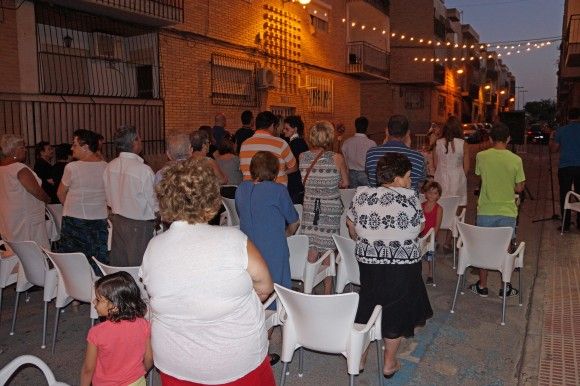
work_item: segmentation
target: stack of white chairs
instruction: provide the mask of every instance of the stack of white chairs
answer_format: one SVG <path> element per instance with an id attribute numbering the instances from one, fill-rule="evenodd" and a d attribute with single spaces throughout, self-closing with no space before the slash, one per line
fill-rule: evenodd
<path id="1" fill-rule="evenodd" d="M 459 222 L 457 225 L 460 237 L 458 241 L 459 259 L 457 270 L 458 277 L 451 310 L 451 314 L 455 312 L 456 301 L 460 286 L 466 270 L 470 266 L 480 268 L 499 271 L 502 277 L 503 287 L 502 312 L 501 325 L 505 325 L 505 316 L 507 284 L 511 282 L 511 275 L 514 270 L 518 269 L 519 285 L 519 305 L 522 306 L 522 295 L 523 291 L 521 279 L 521 270 L 524 265 L 525 242 L 521 242 L 515 252 L 511 253 L 509 252 L 513 231 L 511 227 L 480 227 Z"/>
<path id="2" fill-rule="evenodd" d="M 56 301 L 56 311 L 53 334 L 52 351 L 54 353 L 59 320 L 60 310 L 65 307 L 74 300 L 91 304 L 90 311 L 90 316 L 93 325 L 96 319 L 98 319 L 98 315 L 92 304 L 95 298 L 94 283 L 97 279 L 92 267 L 83 253 L 56 253 L 45 251 L 55 267 L 59 277 Z"/>
<path id="3" fill-rule="evenodd" d="M 12 251 L 10 249 L 4 241 L 0 239 L 0 244 L 6 248 L 6 251 L 0 251 L 0 322 L 1 318 L 2 295 L 3 289 L 17 282 L 18 275 L 19 263 L 18 259 L 15 253 Z"/>
<path id="4" fill-rule="evenodd" d="M 6 242 L 17 255 L 20 261 L 20 268 L 18 272 L 18 279 L 16 289 L 15 304 L 13 314 L 12 325 L 10 335 L 14 335 L 20 294 L 34 286 L 43 287 L 43 298 L 44 304 L 43 323 L 42 348 L 46 348 L 46 339 L 48 304 L 56 297 L 58 284 L 58 277 L 56 269 L 49 267 L 47 257 L 41 248 L 33 241 L 23 241 L 19 242 Z"/>
<path id="5" fill-rule="evenodd" d="M 304 293 L 312 293 L 313 289 L 324 280 L 328 276 L 336 276 L 335 257 L 334 251 L 326 251 L 316 262 L 312 263 L 308 262 L 308 258 L 309 240 L 307 235 L 294 235 L 287 238 L 290 255 L 289 259 L 290 261 L 291 279 L 302 282 L 304 286 Z M 329 265 L 323 265 L 325 258 L 329 258 Z"/>
<path id="6" fill-rule="evenodd" d="M 302 377 L 303 369 L 303 348 L 326 353 L 341 354 L 347 358 L 347 370 L 350 380 L 350 386 L 354 386 L 354 377 L 360 373 L 361 357 L 371 342 L 376 342 L 379 386 L 382 384 L 382 377 L 383 362 L 381 352 L 381 331 L 382 309 L 380 305 L 376 306 L 367 324 L 355 324 L 354 320 L 358 305 L 359 297 L 358 293 L 351 293 L 332 295 L 311 295 L 299 293 L 285 288 L 275 284 L 275 290 L 284 311 L 280 321 L 282 325 L 282 342 L 281 359 L 283 366 L 280 385 L 284 386 L 287 374 L 287 370 L 296 349 L 299 349 L 299 376 Z"/>
<path id="7" fill-rule="evenodd" d="M 359 267 L 355 257 L 355 251 L 356 243 L 352 239 L 333 234 L 333 239 L 338 251 L 338 255 L 336 259 L 337 267 L 335 290 L 336 293 L 342 293 L 346 285 L 350 284 L 350 289 L 352 293 L 352 286 L 356 285 L 360 286 L 360 276 Z"/>
<path id="8" fill-rule="evenodd" d="M 458 216 L 457 214 L 457 210 L 459 206 L 460 198 L 459 196 L 448 196 L 446 197 L 441 197 L 438 202 L 443 210 L 443 216 L 441 225 L 440 229 L 447 230 L 451 232 L 453 239 L 453 243 L 452 247 L 453 251 L 453 269 L 457 268 L 456 267 L 456 244 L 458 236 L 457 229 L 457 222 L 464 222 L 466 212 L 464 207 L 462 211 Z"/>
<path id="9" fill-rule="evenodd" d="M 53 373 L 46 363 L 39 358 L 35 356 L 29 355 L 23 355 L 16 358 L 10 362 L 0 370 L 0 385 L 6 385 L 11 378 L 14 374 L 21 366 L 30 364 L 35 366 L 39 368 L 42 372 L 47 382 L 48 386 L 69 386 L 66 383 L 58 382 L 55 378 Z"/>

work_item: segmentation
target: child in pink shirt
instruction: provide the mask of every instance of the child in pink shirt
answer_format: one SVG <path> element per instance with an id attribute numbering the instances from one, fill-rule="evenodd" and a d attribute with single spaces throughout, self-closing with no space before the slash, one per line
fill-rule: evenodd
<path id="1" fill-rule="evenodd" d="M 106 320 L 92 327 L 89 331 L 87 338 L 87 350 L 81 374 L 81 386 L 117 386 L 145 386 L 145 374 L 153 366 L 153 359 L 150 338 L 150 326 L 148 321 L 143 318 L 146 311 L 146 305 L 142 299 L 139 288 L 131 275 L 126 272 L 120 272 L 100 278 L 95 284 L 95 291 L 96 297 L 94 305 L 98 315 Z"/>
<path id="2" fill-rule="evenodd" d="M 428 181 L 422 188 L 425 198 L 425 202 L 422 203 L 422 207 L 425 219 L 425 225 L 420 234 L 421 237 L 425 235 L 430 229 L 434 228 L 435 238 L 441 226 L 443 212 L 443 208 L 437 203 L 442 193 L 442 188 L 440 184 L 434 181 Z M 422 258 L 428 262 L 427 280 L 426 280 L 425 284 L 433 284 L 433 276 L 432 272 L 433 266 L 434 252 L 427 252 Z"/>

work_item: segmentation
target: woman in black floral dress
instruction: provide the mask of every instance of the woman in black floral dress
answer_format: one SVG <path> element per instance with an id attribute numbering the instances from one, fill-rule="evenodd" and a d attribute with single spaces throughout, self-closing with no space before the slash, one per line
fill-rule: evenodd
<path id="1" fill-rule="evenodd" d="M 419 200 L 411 185 L 410 175 L 411 164 L 407 157 L 398 153 L 387 153 L 377 163 L 377 178 L 380 184 L 378 188 L 366 187 L 358 187 L 349 209 L 347 222 L 351 237 L 356 240 L 355 254 L 359 264 L 361 285 L 360 298 L 356 319 L 356 323 L 367 323 L 376 304 L 383 306 L 382 325 L 382 334 L 385 345 L 383 372 L 387 378 L 393 375 L 401 368 L 396 356 L 402 337 L 413 337 L 415 326 L 424 325 L 433 313 L 421 275 L 421 258 L 417 242 L 417 238 L 425 221 Z"/>

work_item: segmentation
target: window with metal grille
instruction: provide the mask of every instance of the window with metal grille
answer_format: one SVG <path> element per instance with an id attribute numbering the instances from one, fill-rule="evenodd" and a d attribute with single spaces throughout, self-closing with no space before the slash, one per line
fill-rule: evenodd
<path id="1" fill-rule="evenodd" d="M 308 103 L 309 111 L 325 113 L 333 113 L 333 79 L 308 75 L 306 77 L 306 82 L 308 85 Z"/>
<path id="2" fill-rule="evenodd" d="M 407 88 L 404 92 L 404 99 L 405 109 L 410 110 L 420 110 L 424 108 L 424 95 L 423 90 L 419 89 Z"/>
<path id="3" fill-rule="evenodd" d="M 329 28 L 329 22 L 325 20 L 314 15 L 310 15 L 310 22 L 313 27 L 318 31 L 328 32 Z"/>
<path id="4" fill-rule="evenodd" d="M 256 71 L 257 63 L 237 58 L 217 54 L 213 54 L 211 61 L 211 89 L 212 103 L 216 105 L 243 106 L 253 107 L 257 105 L 256 88 Z"/>

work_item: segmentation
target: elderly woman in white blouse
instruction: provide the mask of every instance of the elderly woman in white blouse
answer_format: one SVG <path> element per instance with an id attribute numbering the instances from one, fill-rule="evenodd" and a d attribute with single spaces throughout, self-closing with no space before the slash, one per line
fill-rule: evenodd
<path id="1" fill-rule="evenodd" d="M 249 385 L 276 386 L 268 355 L 268 341 L 264 323 L 264 313 L 262 303 L 274 289 L 267 266 L 257 248 L 238 228 L 207 225 L 207 222 L 215 216 L 221 204 L 218 182 L 211 165 L 204 159 L 190 159 L 170 166 L 165 170 L 164 177 L 156 187 L 161 219 L 172 223 L 169 229 L 151 240 L 143 258 L 140 275 L 150 297 L 152 328 L 152 343 L 155 365 L 160 371 L 163 385 Z"/>
<path id="2" fill-rule="evenodd" d="M 73 158 L 77 160 L 67 164 L 60 184 L 57 193 L 59 200 L 64 204 L 61 234 L 59 245 L 59 252 L 83 252 L 95 270 L 99 274 L 99 270 L 90 258 L 94 255 L 99 261 L 108 262 L 107 241 L 107 208 L 104 184 L 102 176 L 107 163 L 103 161 L 98 153 L 98 135 L 92 131 L 80 129 L 73 132 L 73 142 L 72 146 Z"/>
<path id="3" fill-rule="evenodd" d="M 21 137 L 11 134 L 5 134 L 0 137 L 0 235 L 4 240 L 13 241 L 35 241 L 39 246 L 48 248 L 50 246 L 45 223 L 45 205 L 50 199 L 41 187 L 41 180 L 24 162 L 27 154 L 24 141 Z"/>

